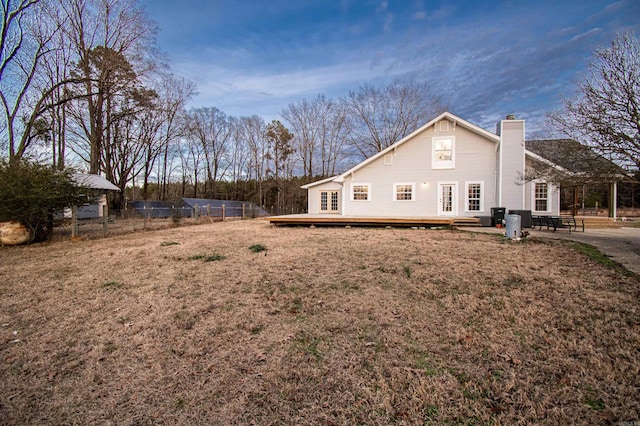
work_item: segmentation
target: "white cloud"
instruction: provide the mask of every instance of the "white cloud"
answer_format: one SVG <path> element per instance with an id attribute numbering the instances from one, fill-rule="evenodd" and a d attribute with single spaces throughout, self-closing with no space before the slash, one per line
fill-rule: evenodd
<path id="1" fill-rule="evenodd" d="M 569 40 L 569 44 L 574 42 L 598 33 L 601 32 L 601 28 L 593 28 L 585 32 L 576 35 Z"/>
<path id="2" fill-rule="evenodd" d="M 237 69 L 225 68 L 215 64 L 199 62 L 188 62 L 174 63 L 174 72 L 196 82 L 198 86 L 198 94 L 191 103 L 195 106 L 215 106 L 231 115 L 243 115 L 260 114 L 272 117 L 289 103 L 316 96 L 321 93 L 331 96 L 340 96 L 350 89 L 356 89 L 365 82 L 370 81 L 380 76 L 380 71 L 367 60 L 359 60 L 312 68 L 302 68 L 286 72 L 263 70 L 249 73 L 247 69 Z"/>

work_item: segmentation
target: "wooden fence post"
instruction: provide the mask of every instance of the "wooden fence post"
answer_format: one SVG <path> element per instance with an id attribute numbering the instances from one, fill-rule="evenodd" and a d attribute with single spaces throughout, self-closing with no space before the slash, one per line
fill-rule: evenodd
<path id="1" fill-rule="evenodd" d="M 211 217 L 211 205 L 209 204 L 207 204 L 207 216 L 210 217 Z"/>
<path id="2" fill-rule="evenodd" d="M 108 207 L 107 205 L 103 205 L 102 207 L 103 221 L 103 237 L 105 237 L 107 236 L 108 228 Z"/>
<path id="3" fill-rule="evenodd" d="M 222 220 L 224 223 L 225 219 L 225 206 L 226 205 L 222 204 L 221 212 L 222 216 Z"/>
<path id="4" fill-rule="evenodd" d="M 194 218 L 197 222 L 199 219 L 200 209 L 198 204 L 195 205 L 194 214 Z"/>
<path id="5" fill-rule="evenodd" d="M 72 234 L 72 238 L 74 238 L 78 236 L 78 225 L 77 210 L 77 206 L 72 206 L 71 211 L 72 209 L 72 225 L 71 223 L 72 230 L 71 228 Z"/>
<path id="6" fill-rule="evenodd" d="M 245 210 L 246 208 L 244 202 L 242 205 L 242 219 L 244 220 L 246 218 L 246 214 Z"/>

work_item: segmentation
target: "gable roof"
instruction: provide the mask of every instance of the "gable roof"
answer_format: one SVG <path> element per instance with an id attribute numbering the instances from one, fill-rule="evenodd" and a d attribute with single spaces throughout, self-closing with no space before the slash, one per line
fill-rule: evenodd
<path id="1" fill-rule="evenodd" d="M 339 182 L 343 182 L 348 175 L 366 166 L 402 145 L 420 133 L 426 130 L 440 121 L 446 119 L 453 122 L 455 126 L 460 126 L 489 140 L 499 144 L 500 137 L 465 120 L 449 112 L 444 112 L 439 115 L 418 129 L 376 154 L 366 159 L 343 173 L 339 175 L 315 182 L 310 183 L 300 187 L 306 189 L 332 181 Z"/>
<path id="2" fill-rule="evenodd" d="M 575 176 L 606 178 L 622 178 L 628 175 L 625 170 L 613 162 L 596 153 L 590 148 L 573 139 L 555 139 L 551 140 L 540 140 L 526 141 L 525 149 L 545 160 L 555 164 Z"/>
<path id="3" fill-rule="evenodd" d="M 525 155 L 539 162 L 560 172 L 569 175 L 571 175 L 575 173 L 559 165 L 536 153 L 525 149 Z"/>

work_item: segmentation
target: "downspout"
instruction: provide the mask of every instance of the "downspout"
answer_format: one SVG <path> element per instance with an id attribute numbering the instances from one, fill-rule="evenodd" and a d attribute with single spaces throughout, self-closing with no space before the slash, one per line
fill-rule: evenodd
<path id="1" fill-rule="evenodd" d="M 345 210 L 344 212 L 345 206 L 345 199 L 344 182 L 334 182 L 337 184 L 341 187 L 341 204 L 340 206 L 341 216 L 344 216 L 345 214 Z"/>
<path id="2" fill-rule="evenodd" d="M 521 167 L 522 175 L 522 208 L 524 211 L 526 204 L 526 198 L 525 194 L 526 192 L 525 188 L 526 176 L 526 129 L 526 123 L 523 123 L 523 132 L 522 136 L 523 138 L 521 142 L 522 146 L 522 169 Z M 558 198 L 558 212 L 560 212 L 560 192 Z M 558 192 L 560 189 L 558 186 Z"/>
<path id="3" fill-rule="evenodd" d="M 498 159 L 499 163 L 498 168 L 498 177 L 497 175 L 498 183 L 498 202 L 496 207 L 502 207 L 502 186 L 503 164 L 503 152 L 502 147 L 503 141 L 502 132 L 503 134 L 502 127 L 502 122 L 500 122 L 500 140 L 497 148 L 499 151 Z"/>

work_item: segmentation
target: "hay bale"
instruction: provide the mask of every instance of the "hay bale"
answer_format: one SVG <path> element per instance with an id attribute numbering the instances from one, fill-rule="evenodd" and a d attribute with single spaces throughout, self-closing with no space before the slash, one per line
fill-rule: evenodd
<path id="1" fill-rule="evenodd" d="M 29 226 L 19 221 L 10 221 L 8 222 L 0 222 L 0 244 L 5 245 L 14 245 L 27 244 L 33 241 L 35 236 L 34 230 Z"/>

